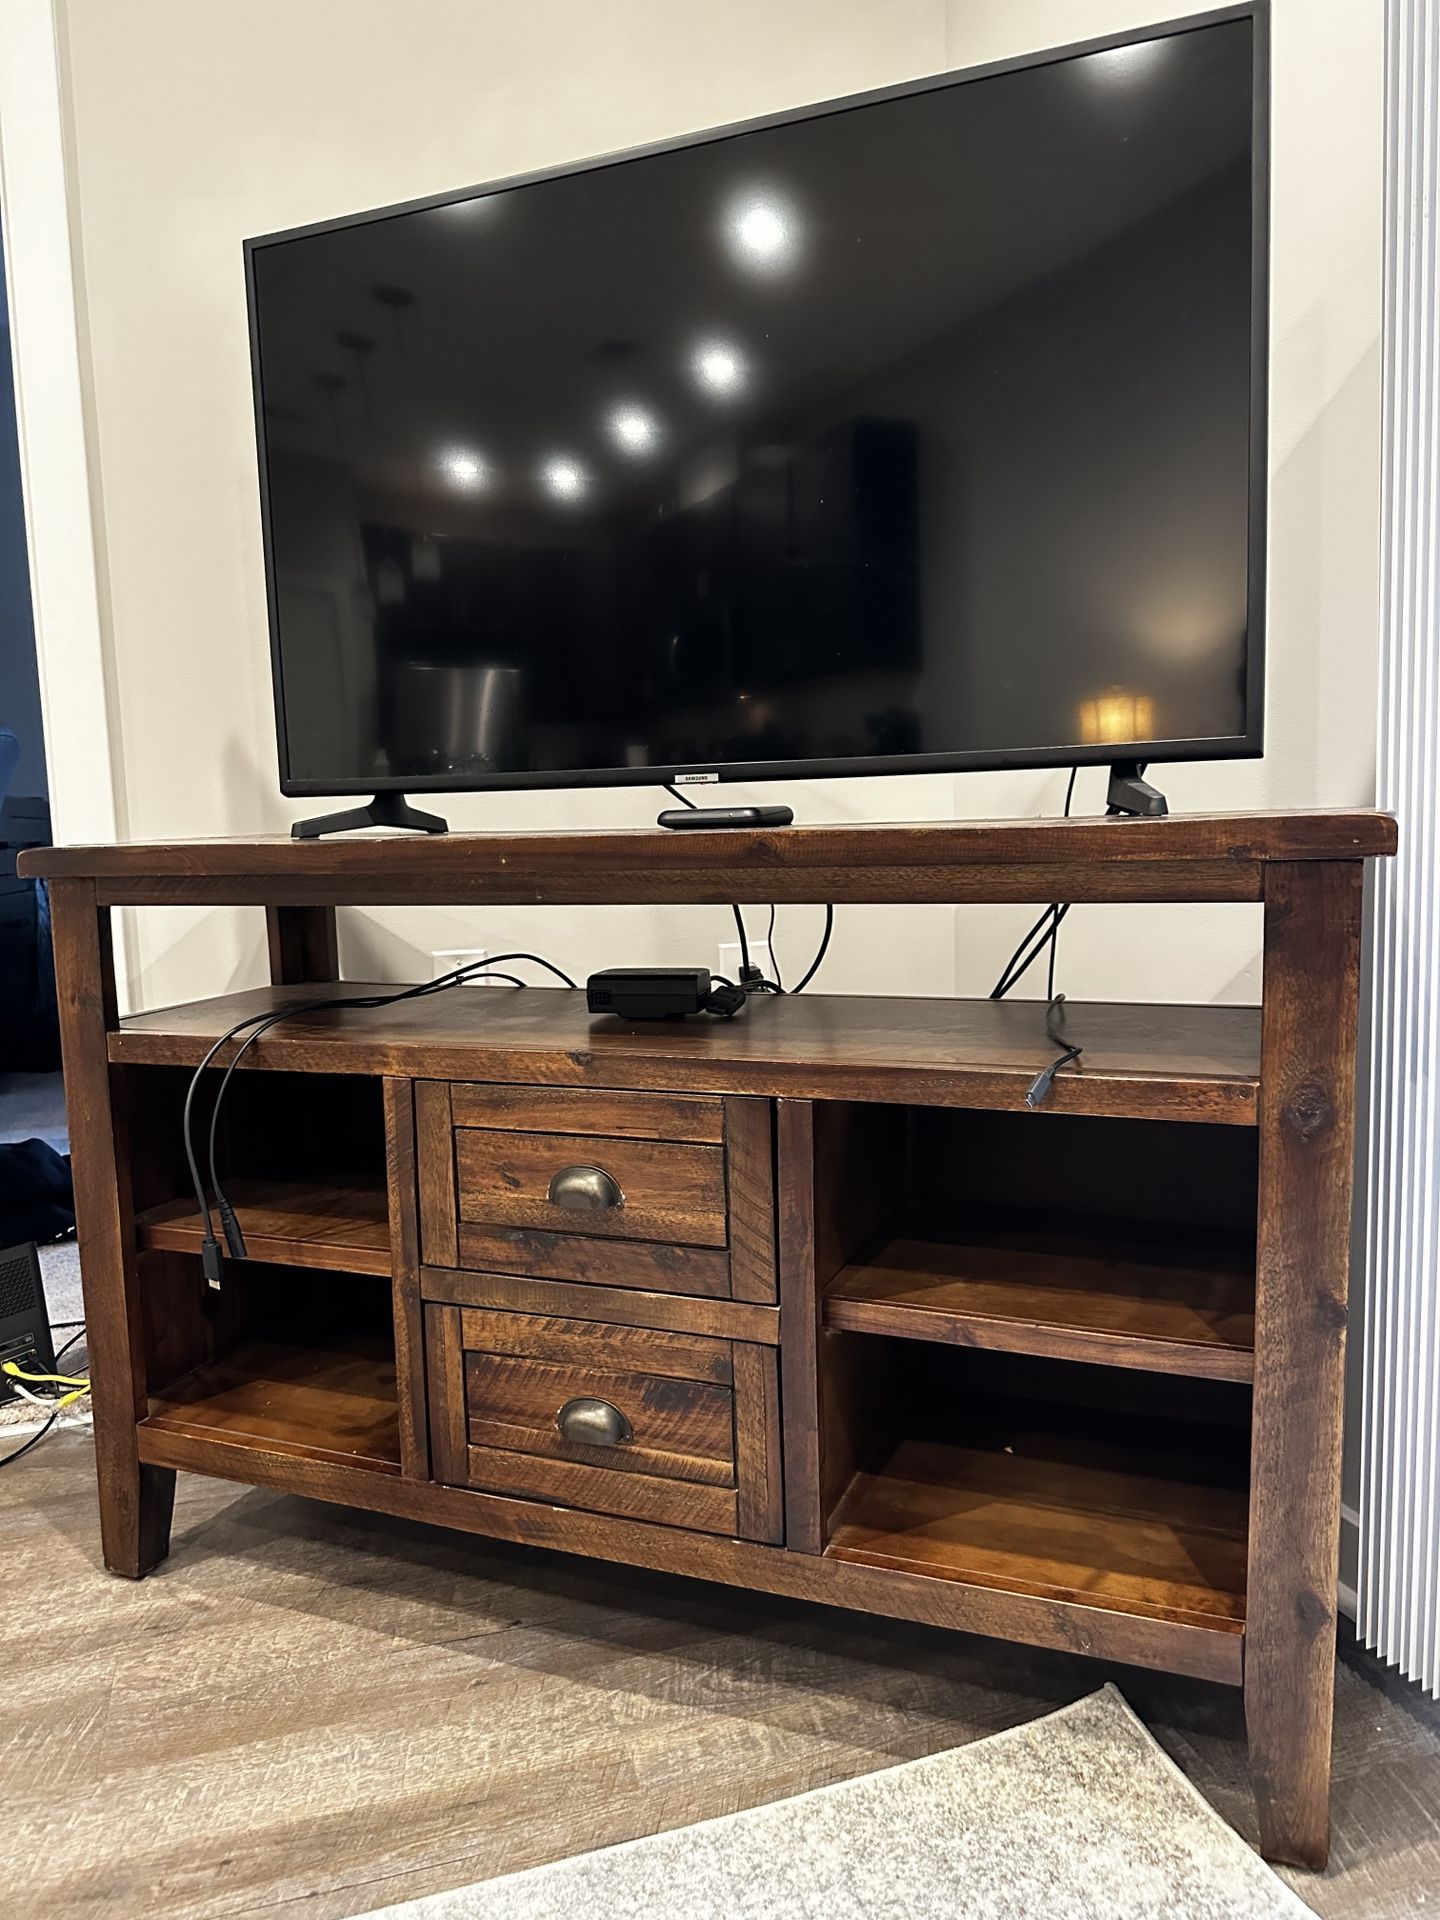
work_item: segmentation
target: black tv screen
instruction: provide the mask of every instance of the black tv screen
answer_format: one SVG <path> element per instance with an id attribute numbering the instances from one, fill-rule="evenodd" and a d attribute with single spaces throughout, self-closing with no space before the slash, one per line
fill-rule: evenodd
<path id="1" fill-rule="evenodd" d="M 252 242 L 247 251 L 282 785 L 292 794 L 657 780 L 688 770 L 737 777 L 1253 755 L 1261 739 L 1264 294 L 1263 19 L 1247 8 L 1165 30 L 838 103 L 640 153 Z"/>

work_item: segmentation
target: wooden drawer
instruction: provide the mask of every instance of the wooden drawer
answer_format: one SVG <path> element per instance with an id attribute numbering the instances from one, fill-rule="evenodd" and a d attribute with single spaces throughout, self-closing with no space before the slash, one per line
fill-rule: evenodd
<path id="1" fill-rule="evenodd" d="M 773 1303 L 776 1297 L 771 1107 L 761 1099 L 589 1089 L 422 1082 L 416 1085 L 417 1141 L 423 1259 L 432 1266 L 519 1274 L 534 1278 Z"/>
<path id="2" fill-rule="evenodd" d="M 431 1304 L 425 1308 L 433 1470 L 436 1478 L 451 1484 L 713 1533 L 773 1542 L 781 1538 L 776 1357 L 772 1348 L 719 1338 L 545 1315 Z"/>
<path id="3" fill-rule="evenodd" d="M 723 1140 L 723 1102 L 712 1096 L 571 1088 L 537 1088 L 488 1083 L 452 1083 L 450 1090 L 454 1126 L 550 1133 L 579 1133 L 610 1137 L 720 1144 Z"/>
<path id="4" fill-rule="evenodd" d="M 726 1240 L 724 1157 L 720 1147 L 697 1144 L 512 1131 L 465 1127 L 455 1129 L 456 1209 L 460 1222 L 533 1227 L 552 1231 L 723 1247 Z"/>

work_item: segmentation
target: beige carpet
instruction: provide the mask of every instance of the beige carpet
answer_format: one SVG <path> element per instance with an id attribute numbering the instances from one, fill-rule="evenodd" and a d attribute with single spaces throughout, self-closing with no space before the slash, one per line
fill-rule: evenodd
<path id="1" fill-rule="evenodd" d="M 974 1743 L 776 1803 L 376 1912 L 368 1920 L 679 1920 L 1077 1920 L 1291 1920 L 1311 1913 L 1192 1787 L 1111 1685 L 1057 1712 Z"/>

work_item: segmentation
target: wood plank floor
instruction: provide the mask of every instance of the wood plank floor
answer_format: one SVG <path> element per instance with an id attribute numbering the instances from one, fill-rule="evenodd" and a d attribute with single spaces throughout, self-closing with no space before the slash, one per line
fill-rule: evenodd
<path id="1" fill-rule="evenodd" d="M 92 1920 L 238 1920 L 260 1914 L 328 1920 L 783 1796 L 944 1748 L 1031 1718 L 1114 1677 L 1164 1745 L 1224 1815 L 1253 1836 L 1238 1694 L 1217 1688 L 631 1571 L 606 1568 L 181 1476 L 174 1555 L 161 1573 L 136 1586 L 100 1572 L 88 1436 L 56 1435 L 0 1478 L 5 1560 L 0 1619 L 6 1671 L 0 1766 L 9 1905 L 15 1913 Z M 1440 1906 L 1440 1709 L 1351 1652 L 1338 1673 L 1334 1862 L 1326 1877 L 1289 1876 L 1325 1920 L 1406 1920 Z"/>

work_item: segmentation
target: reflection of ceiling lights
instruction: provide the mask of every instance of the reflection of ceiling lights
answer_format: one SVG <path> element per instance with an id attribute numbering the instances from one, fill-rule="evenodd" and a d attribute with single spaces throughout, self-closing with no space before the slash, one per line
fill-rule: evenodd
<path id="1" fill-rule="evenodd" d="M 483 458 L 471 449 L 453 448 L 441 455 L 439 464 L 446 476 L 453 485 L 465 491 L 477 491 L 486 485 L 489 476 L 487 465 Z"/>
<path id="2" fill-rule="evenodd" d="M 557 499 L 574 500 L 583 494 L 587 484 L 585 472 L 577 461 L 567 456 L 556 456 L 546 461 L 541 468 L 541 481 L 547 492 Z"/>
<path id="3" fill-rule="evenodd" d="M 727 237 L 732 252 L 742 266 L 763 271 L 773 271 L 790 263 L 798 251 L 800 224 L 791 206 L 781 196 L 764 192 L 747 195 L 732 206 L 726 218 Z"/>
<path id="4" fill-rule="evenodd" d="M 613 438 L 622 451 L 639 456 L 656 448 L 660 437 L 658 424 L 654 416 L 638 405 L 624 405 L 613 410 L 606 423 Z"/>
<path id="5" fill-rule="evenodd" d="M 1084 79 L 1107 86 L 1131 84 L 1145 78 L 1168 49 L 1169 39 L 1162 37 L 1106 49 L 1078 57 L 1077 66 Z"/>
<path id="6" fill-rule="evenodd" d="M 713 341 L 702 344 L 693 355 L 692 366 L 695 377 L 702 387 L 714 394 L 727 395 L 738 391 L 745 382 L 746 372 L 743 359 L 735 348 L 723 342 Z"/>

